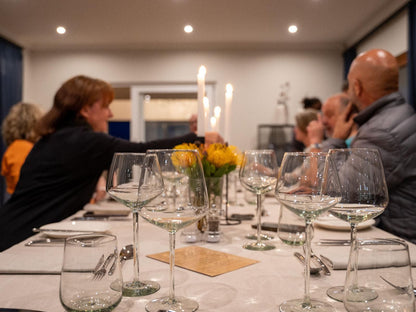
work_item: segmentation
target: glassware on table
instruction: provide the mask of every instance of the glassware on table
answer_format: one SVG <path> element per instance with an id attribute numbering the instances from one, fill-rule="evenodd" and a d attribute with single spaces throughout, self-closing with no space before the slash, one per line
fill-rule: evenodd
<path id="1" fill-rule="evenodd" d="M 196 311 L 199 306 L 197 302 L 189 298 L 175 296 L 174 285 L 175 236 L 177 231 L 190 225 L 196 222 L 205 216 L 208 212 L 208 199 L 203 170 L 197 150 L 181 150 L 148 150 L 142 169 L 142 173 L 146 178 L 141 180 L 139 186 L 139 192 L 144 194 L 149 191 L 159 190 L 160 194 L 143 208 L 139 212 L 142 217 L 149 222 L 168 231 L 169 235 L 170 249 L 170 287 L 168 296 L 153 300 L 146 305 L 146 311 L 167 311 L 171 312 L 180 311 Z M 166 191 L 164 187 L 164 178 L 174 175 L 178 178 L 174 181 L 177 194 L 174 198 L 166 196 Z M 154 184 L 154 181 L 159 181 L 158 187 L 147 188 L 148 180 L 150 184 Z"/>
<path id="2" fill-rule="evenodd" d="M 122 279 L 120 267 L 118 259 L 117 240 L 115 236 L 104 234 L 86 234 L 68 237 L 65 241 L 63 263 L 60 281 L 60 301 L 66 311 L 111 311 L 119 304 L 122 298 Z M 103 267 L 106 258 L 110 259 L 106 264 L 106 273 L 100 278 L 95 278 L 94 273 Z"/>
<path id="3" fill-rule="evenodd" d="M 395 239 L 376 239 L 372 240 L 360 240 L 357 244 L 357 254 L 351 253 L 350 255 L 345 284 L 345 290 L 343 299 L 346 310 L 350 312 L 367 311 L 415 311 L 414 304 L 415 298 L 411 270 L 411 266 L 408 246 L 403 240 Z M 367 299 L 371 292 L 371 299 Z"/>
<path id="4" fill-rule="evenodd" d="M 148 280 L 144 281 L 139 279 L 139 211 L 149 199 L 139 196 L 138 188 L 141 171 L 141 167 L 146 154 L 142 153 L 115 153 L 108 173 L 107 182 L 107 192 L 111 197 L 131 209 L 133 217 L 133 243 L 134 265 L 134 277 L 132 281 L 123 282 L 123 295 L 132 297 L 149 295 L 159 290 L 161 286 L 156 282 Z M 153 194 L 155 197 L 157 194 Z"/>
<path id="5" fill-rule="evenodd" d="M 332 163 L 327 157 L 327 153 L 285 153 L 282 162 L 276 187 L 275 194 L 284 209 L 288 209 L 294 213 L 304 218 L 306 226 L 305 259 L 305 288 L 304 297 L 301 299 L 288 300 L 280 305 L 280 312 L 297 311 L 320 312 L 335 311 L 331 305 L 320 301 L 311 299 L 309 286 L 311 249 L 312 227 L 313 220 L 336 204 L 340 199 L 340 187 L 339 182 L 335 168 Z"/>
<path id="6" fill-rule="evenodd" d="M 275 246 L 266 242 L 262 241 L 261 226 L 262 202 L 262 195 L 274 189 L 277 179 L 277 170 L 278 168 L 276 156 L 273 150 L 250 150 L 244 152 L 243 159 L 240 169 L 239 175 L 241 184 L 249 191 L 256 194 L 257 210 L 256 208 L 257 223 L 256 242 L 243 244 L 243 247 L 250 250 L 270 250 L 275 248 Z"/>
<path id="7" fill-rule="evenodd" d="M 282 242 L 288 245 L 296 246 L 300 246 L 305 244 L 306 238 L 306 230 L 304 218 L 303 218 L 281 205 L 280 209 L 278 225 L 278 236 Z"/>
<path id="8" fill-rule="evenodd" d="M 356 251 L 357 233 L 357 224 L 374 218 L 382 213 L 388 204 L 388 191 L 384 175 L 384 171 L 379 150 L 363 148 L 354 148 L 352 149 L 334 149 L 329 151 L 328 156 L 334 163 L 337 168 L 341 186 L 341 201 L 329 210 L 331 214 L 340 219 L 350 223 L 351 227 L 351 252 Z M 343 286 L 337 286 L 327 289 L 327 295 L 335 300 L 342 301 L 344 290 Z"/>

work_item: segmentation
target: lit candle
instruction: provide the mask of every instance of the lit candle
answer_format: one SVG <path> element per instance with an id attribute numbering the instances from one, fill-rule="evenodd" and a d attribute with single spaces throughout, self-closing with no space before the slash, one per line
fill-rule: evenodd
<path id="1" fill-rule="evenodd" d="M 214 110 L 214 114 L 216 121 L 216 127 L 212 129 L 217 132 L 221 132 L 219 131 L 220 125 L 221 108 L 222 107 L 216 106 L 215 106 Z"/>
<path id="2" fill-rule="evenodd" d="M 204 97 L 203 99 L 204 115 L 204 127 L 205 131 L 209 131 L 209 126 L 210 112 L 209 101 L 208 97 Z"/>
<path id="3" fill-rule="evenodd" d="M 215 131 L 216 131 L 217 120 L 215 116 L 214 116 L 210 118 L 210 122 L 212 130 Z"/>
<path id="4" fill-rule="evenodd" d="M 224 138 L 226 142 L 230 142 L 230 128 L 231 112 L 231 108 L 233 93 L 233 87 L 229 82 L 226 86 L 225 97 L 225 131 Z"/>
<path id="5" fill-rule="evenodd" d="M 204 136 L 206 131 L 205 126 L 205 112 L 203 100 L 205 95 L 205 83 L 206 67 L 202 65 L 201 65 L 199 69 L 197 77 L 198 87 L 197 91 L 198 111 L 197 136 Z"/>

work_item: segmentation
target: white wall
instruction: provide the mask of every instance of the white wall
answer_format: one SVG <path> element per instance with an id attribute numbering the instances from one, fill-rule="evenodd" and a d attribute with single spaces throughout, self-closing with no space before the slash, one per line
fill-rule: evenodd
<path id="1" fill-rule="evenodd" d="M 276 114 L 276 104 L 279 92 L 279 86 L 287 81 L 291 84 L 288 100 L 290 120 L 293 124 L 293 118 L 300 106 L 301 99 L 306 96 L 318 96 L 323 100 L 332 94 L 340 90 L 342 81 L 342 57 L 340 51 L 209 51 L 201 52 L 167 51 L 118 52 L 114 51 L 65 52 L 35 51 L 27 54 L 30 66 L 25 67 L 24 100 L 39 103 L 47 110 L 52 105 L 53 95 L 62 83 L 73 76 L 83 74 L 106 80 L 117 85 L 131 85 L 145 83 L 196 83 L 196 77 L 199 66 L 203 63 L 207 68 L 206 81 L 215 83 L 215 105 L 224 106 L 224 90 L 226 83 L 232 83 L 234 87 L 230 136 L 231 143 L 242 149 L 256 148 L 257 124 L 275 123 L 278 118 Z"/>
<path id="2" fill-rule="evenodd" d="M 357 47 L 357 54 L 371 49 L 378 48 L 384 49 L 396 56 L 400 55 L 408 50 L 408 13 L 406 8 L 401 13 L 378 30 L 372 35 L 363 42 Z"/>

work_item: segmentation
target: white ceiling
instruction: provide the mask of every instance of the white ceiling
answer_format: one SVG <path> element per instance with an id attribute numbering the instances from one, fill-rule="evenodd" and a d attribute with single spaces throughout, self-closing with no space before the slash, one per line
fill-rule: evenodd
<path id="1" fill-rule="evenodd" d="M 321 48 L 342 49 L 355 43 L 394 12 L 405 4 L 408 0 L 0 0 L 0 35 L 26 48 L 33 50 L 62 49 L 191 49 L 257 48 Z M 295 35 L 288 34 L 287 29 L 291 23 L 297 24 L 300 31 Z M 188 23 L 193 25 L 195 31 L 191 34 L 184 34 L 183 27 Z M 60 37 L 55 30 L 58 25 L 67 27 L 67 33 Z"/>

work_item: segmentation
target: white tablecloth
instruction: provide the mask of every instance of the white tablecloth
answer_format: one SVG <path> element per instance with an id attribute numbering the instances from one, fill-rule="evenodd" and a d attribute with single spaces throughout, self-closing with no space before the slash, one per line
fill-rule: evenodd
<path id="1" fill-rule="evenodd" d="M 261 312 L 278 311 L 279 304 L 285 300 L 303 297 L 303 267 L 293 255 L 293 251 L 300 251 L 301 247 L 293 247 L 285 245 L 276 239 L 276 249 L 262 252 L 245 250 L 241 247 L 246 240 L 244 235 L 255 230 L 250 227 L 254 221 L 245 221 L 239 226 L 222 226 L 221 230 L 223 234 L 220 243 L 197 242 L 200 246 L 258 260 L 259 263 L 215 277 L 210 277 L 177 267 L 175 269 L 176 294 L 192 298 L 198 301 L 200 306 L 199 311 Z M 15 308 L 23 308 L 51 312 L 65 311 L 59 302 L 59 275 L 0 274 L 0 307 Z M 161 289 L 151 296 L 132 298 L 125 297 L 115 311 L 145 311 L 145 306 L 148 301 L 168 294 L 169 265 L 144 256 L 169 250 L 168 241 L 168 233 L 164 230 L 152 225 L 140 219 L 140 260 L 141 278 L 155 280 L 161 284 Z M 332 300 L 324 294 L 329 287 L 344 284 L 345 270 L 333 270 L 331 276 L 319 275 L 311 276 L 311 297 L 331 303 L 339 311 L 345 311 L 343 304 Z M 4 255 L 20 255 L 39 262 L 42 255 L 50 257 L 54 254 L 58 257 L 62 257 L 63 247 L 26 247 L 22 242 L 3 252 Z M 111 221 L 111 232 L 117 236 L 119 248 L 132 242 L 132 219 L 125 221 Z M 325 248 L 315 243 L 321 238 L 349 238 L 349 231 L 332 231 L 315 227 L 313 249 L 316 254 L 320 254 Z M 279 206 L 275 198 L 266 198 L 264 206 L 269 215 L 264 217 L 262 221 L 278 222 Z M 238 203 L 230 207 L 230 213 L 255 213 L 255 206 L 243 203 L 242 195 L 239 197 Z M 391 235 L 373 227 L 359 232 L 358 238 L 391 237 Z M 132 277 L 132 261 L 128 261 L 123 268 L 123 276 L 126 281 Z M 177 248 L 189 245 L 183 242 L 180 231 L 177 235 Z"/>

